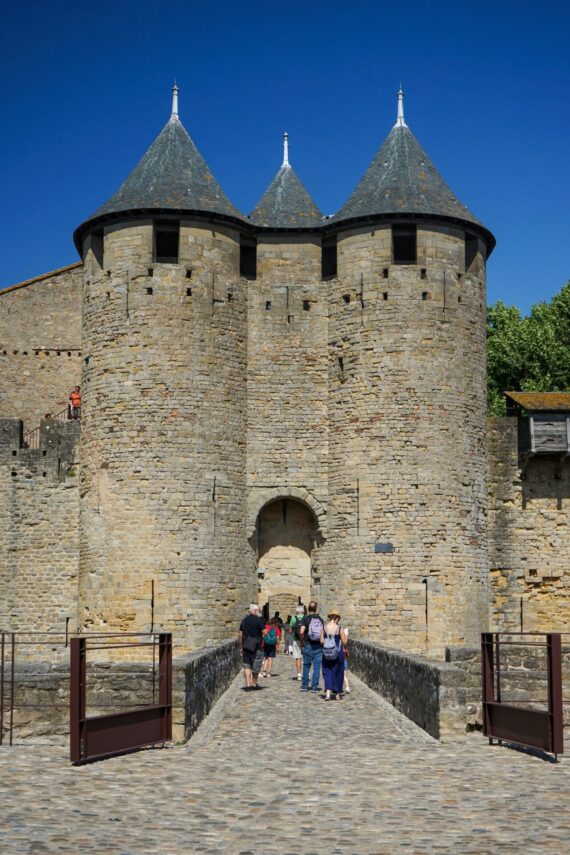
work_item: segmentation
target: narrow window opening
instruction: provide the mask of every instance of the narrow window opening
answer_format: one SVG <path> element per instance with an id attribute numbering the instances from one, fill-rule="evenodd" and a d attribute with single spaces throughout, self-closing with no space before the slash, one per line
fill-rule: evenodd
<path id="1" fill-rule="evenodd" d="M 47 472 L 43 471 L 45 472 L 42 472 L 42 476 L 45 477 L 47 476 Z"/>
<path id="2" fill-rule="evenodd" d="M 250 279 L 256 279 L 257 273 L 257 246 L 256 241 L 242 239 L 240 246 L 240 275 Z"/>
<path id="3" fill-rule="evenodd" d="M 350 294 L 344 294 L 342 297 L 343 300 L 345 304 L 349 304 L 351 299 Z"/>
<path id="4" fill-rule="evenodd" d="M 417 256 L 417 231 L 414 225 L 408 226 L 392 226 L 393 260 L 395 264 L 415 264 Z"/>
<path id="5" fill-rule="evenodd" d="M 27 356 L 28 355 L 28 351 L 23 351 L 23 355 Z"/>
<path id="6" fill-rule="evenodd" d="M 149 277 L 153 277 L 153 268 L 148 268 L 148 270 L 147 272 Z"/>
<path id="7" fill-rule="evenodd" d="M 387 279 L 389 275 L 389 269 L 387 268 L 383 268 L 382 274 L 384 279 Z"/>
<path id="8" fill-rule="evenodd" d="M 154 229 L 154 261 L 158 263 L 178 263 L 179 249 L 179 223 L 176 221 L 155 222 Z"/>
<path id="9" fill-rule="evenodd" d="M 186 290 L 186 295 L 190 297 L 192 296 L 192 288 L 188 287 Z"/>
<path id="10" fill-rule="evenodd" d="M 336 238 L 323 239 L 322 246 L 321 269 L 321 279 L 327 279 L 337 277 L 337 242 Z"/>
<path id="11" fill-rule="evenodd" d="M 110 299 L 110 292 L 106 292 L 106 297 L 109 302 Z"/>
<path id="12" fill-rule="evenodd" d="M 13 456 L 17 456 L 17 451 L 15 450 L 13 450 L 12 453 Z"/>
<path id="13" fill-rule="evenodd" d="M 146 290 L 147 295 L 152 295 L 153 293 L 153 288 L 151 287 L 147 287 Z"/>
<path id="14" fill-rule="evenodd" d="M 426 300 L 430 299 L 431 294 L 430 296 L 429 292 L 426 291 L 422 292 L 422 300 Z"/>
<path id="15" fill-rule="evenodd" d="M 427 275 L 427 269 L 423 268 L 421 268 L 420 274 L 420 278 L 422 279 L 426 279 Z"/>
<path id="16" fill-rule="evenodd" d="M 457 277 L 458 281 L 461 281 L 462 279 L 463 274 L 461 272 L 457 272 Z"/>
<path id="17" fill-rule="evenodd" d="M 306 311 L 310 311 L 310 301 L 308 300 L 303 300 L 303 310 Z"/>
<path id="18" fill-rule="evenodd" d="M 341 355 L 338 359 L 339 368 L 342 373 L 344 373 L 344 360 L 342 356 Z"/>
<path id="19" fill-rule="evenodd" d="M 104 249 L 103 234 L 102 232 L 96 232 L 91 235 L 90 246 L 94 259 L 99 269 L 102 270 L 103 266 Z"/>
<path id="20" fill-rule="evenodd" d="M 462 297 L 460 296 L 458 296 L 458 303 L 462 303 Z"/>
<path id="21" fill-rule="evenodd" d="M 384 301 L 387 301 L 388 299 L 388 292 L 383 292 L 383 294 L 382 296 Z"/>
<path id="22" fill-rule="evenodd" d="M 186 270 L 186 277 L 187 279 L 191 279 L 192 277 L 192 269 L 188 268 Z"/>
<path id="23" fill-rule="evenodd" d="M 478 243 L 478 239 L 473 235 L 466 233 L 465 238 L 465 271 L 469 273 L 477 257 L 479 248 Z"/>
<path id="24" fill-rule="evenodd" d="M 84 362 L 86 366 L 89 365 L 91 357 L 90 356 L 86 356 L 84 359 Z"/>
<path id="25" fill-rule="evenodd" d="M 271 311 L 272 307 L 272 305 L 271 301 L 266 301 L 265 306 L 266 311 Z"/>

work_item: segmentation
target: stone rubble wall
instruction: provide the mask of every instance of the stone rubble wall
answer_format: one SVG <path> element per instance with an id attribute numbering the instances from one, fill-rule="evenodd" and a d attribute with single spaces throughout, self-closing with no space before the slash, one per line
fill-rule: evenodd
<path id="1" fill-rule="evenodd" d="M 351 638 L 349 650 L 350 669 L 371 688 L 392 704 L 395 708 L 436 739 L 443 741 L 459 741 L 465 738 L 466 727 L 465 702 L 465 677 L 463 671 L 453 665 L 388 648 L 374 642 Z"/>
<path id="2" fill-rule="evenodd" d="M 341 232 L 338 245 L 338 277 L 329 283 L 329 484 L 327 562 L 320 593 L 324 604 L 343 604 L 343 618 L 358 634 L 399 648 L 441 655 L 447 643 L 475 639 L 487 620 L 485 413 L 485 274 L 482 248 L 473 269 L 465 272 L 463 232 L 435 224 L 418 227 L 418 265 L 391 264 L 391 227 L 361 227 Z M 393 553 L 375 553 L 375 543 L 393 545 Z M 428 627 L 425 622 L 425 578 L 429 597 Z"/>
<path id="3" fill-rule="evenodd" d="M 489 481 L 489 554 L 492 594 L 490 612 L 490 626 L 494 631 L 521 630 L 521 601 L 522 603 L 522 627 L 526 631 L 570 631 L 570 464 L 566 461 L 559 467 L 557 457 L 536 457 L 529 461 L 524 480 L 518 453 L 518 420 L 514 418 L 490 418 L 488 431 Z"/>
<path id="4" fill-rule="evenodd" d="M 41 421 L 39 449 L 22 448 L 22 421 L 2 419 L 0 423 L 0 577 L 0 629 L 7 631 L 45 631 L 53 629 L 64 632 L 67 617 L 72 629 L 76 629 L 79 573 L 79 471 L 77 461 L 79 422 Z"/>
<path id="5" fill-rule="evenodd" d="M 60 412 L 67 404 L 70 392 L 81 380 L 81 301 L 82 265 L 78 263 L 0 292 L 0 372 L 2 387 L 0 397 L 0 418 L 21 418 L 27 430 L 35 428 L 46 414 Z"/>

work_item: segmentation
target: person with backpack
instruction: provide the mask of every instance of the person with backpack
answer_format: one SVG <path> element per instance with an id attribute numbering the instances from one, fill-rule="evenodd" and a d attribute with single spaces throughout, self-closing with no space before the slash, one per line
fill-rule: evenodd
<path id="1" fill-rule="evenodd" d="M 248 614 L 241 622 L 238 634 L 238 644 L 243 661 L 246 691 L 261 689 L 258 685 L 258 678 L 263 660 L 262 643 L 266 631 L 264 623 L 259 614 L 259 606 L 253 602 L 249 607 Z"/>
<path id="2" fill-rule="evenodd" d="M 292 652 L 295 662 L 297 674 L 297 679 L 300 683 L 302 679 L 302 662 L 303 658 L 301 634 L 301 628 L 305 614 L 305 607 L 300 603 L 295 610 L 295 614 L 291 621 L 292 637 Z"/>
<path id="3" fill-rule="evenodd" d="M 276 655 L 277 647 L 281 633 L 275 617 L 269 620 L 265 627 L 265 633 L 263 639 L 263 644 L 264 658 L 262 676 L 265 678 L 271 676 L 272 662 Z"/>
<path id="4" fill-rule="evenodd" d="M 337 699 L 342 699 L 345 668 L 344 648 L 348 640 L 345 632 L 340 625 L 340 614 L 335 608 L 328 613 L 328 620 L 324 627 L 322 651 L 322 666 L 325 689 L 325 701 L 330 701 L 333 693 Z"/>
<path id="5" fill-rule="evenodd" d="M 309 679 L 311 668 L 313 669 L 311 687 L 312 692 L 317 693 L 321 669 L 323 633 L 324 621 L 317 612 L 317 601 L 310 601 L 308 608 L 308 613 L 303 619 L 300 629 L 300 635 L 303 652 L 303 671 L 301 691 L 307 692 L 309 688 Z"/>

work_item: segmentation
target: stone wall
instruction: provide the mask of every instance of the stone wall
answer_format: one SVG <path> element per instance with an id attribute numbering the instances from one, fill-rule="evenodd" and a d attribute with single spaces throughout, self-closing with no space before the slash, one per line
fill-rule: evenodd
<path id="1" fill-rule="evenodd" d="M 241 660 L 236 640 L 234 639 L 213 647 L 199 650 L 178 661 L 177 666 L 184 669 L 185 679 L 185 739 L 190 738 L 224 692 L 228 689 L 241 667 Z"/>
<path id="2" fill-rule="evenodd" d="M 76 457 L 79 422 L 42 421 L 38 449 L 22 448 L 22 422 L 18 420 L 0 420 L 0 629 L 8 631 L 64 629 L 67 617 L 73 630 L 77 624 L 79 553 L 79 510 L 78 469 Z"/>
<path id="3" fill-rule="evenodd" d="M 81 368 L 81 297 L 82 265 L 78 263 L 17 285 L 0 292 L 0 418 L 19 418 L 24 420 L 26 430 L 34 428 L 47 413 L 55 413 L 66 407 L 71 389 L 80 382 Z"/>
<path id="4" fill-rule="evenodd" d="M 220 641 L 234 632 L 256 590 L 255 564 L 245 531 L 246 427 L 246 359 L 247 283 L 239 275 L 239 236 L 234 229 L 185 221 L 181 222 L 179 264 L 156 264 L 152 262 L 153 222 L 141 221 L 106 228 L 102 268 L 100 255 L 89 245 L 85 255 L 83 393 L 80 618 L 82 630 L 147 631 L 151 580 L 155 580 L 155 625 L 170 628 L 177 636 L 179 649 L 189 650 Z"/>
<path id="5" fill-rule="evenodd" d="M 465 272 L 463 232 L 436 224 L 418 227 L 418 265 L 393 265 L 390 226 L 353 228 L 338 234 L 338 277 L 329 283 L 329 483 L 327 567 L 322 579 L 321 598 L 325 603 L 343 603 L 343 617 L 356 632 L 400 648 L 442 655 L 447 643 L 474 640 L 487 621 L 488 583 L 486 546 L 485 385 L 485 275 L 482 243 L 475 265 Z M 425 578 L 429 596 L 428 622 L 425 626 Z M 390 544 L 393 552 L 375 552 L 375 544 Z"/>
<path id="6" fill-rule="evenodd" d="M 518 453 L 517 418 L 490 418 L 488 432 L 489 458 L 489 553 L 492 594 L 490 614 L 491 628 L 495 630 L 519 630 L 523 630 L 568 631 L 570 627 L 570 464 L 551 457 L 535 457 L 529 461 L 524 480 Z"/>
<path id="7" fill-rule="evenodd" d="M 248 532 L 254 551 L 261 556 L 256 524 L 259 513 L 266 503 L 280 497 L 292 497 L 304 502 L 315 514 L 312 562 L 314 578 L 319 576 L 319 547 L 323 538 L 321 509 L 325 508 L 328 491 L 328 424 L 327 331 L 328 327 L 327 284 L 321 281 L 321 257 L 320 238 L 272 235 L 259 238 L 257 249 L 257 279 L 249 283 L 248 295 L 247 440 Z"/>
<path id="8" fill-rule="evenodd" d="M 419 655 L 407 654 L 373 643 L 350 638 L 350 669 L 371 688 L 391 703 L 394 707 L 435 738 L 444 741 L 456 741 L 465 738 L 466 720 L 464 678 L 463 671 L 453 665 L 427 659 Z"/>

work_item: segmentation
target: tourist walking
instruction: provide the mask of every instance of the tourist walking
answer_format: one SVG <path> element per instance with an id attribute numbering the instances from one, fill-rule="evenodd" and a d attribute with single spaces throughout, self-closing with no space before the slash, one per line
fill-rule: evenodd
<path id="1" fill-rule="evenodd" d="M 245 690 L 249 691 L 258 689 L 258 678 L 264 658 L 262 648 L 263 637 L 266 633 L 264 622 L 259 614 L 259 608 L 257 604 L 252 603 L 249 608 L 249 613 L 241 622 L 238 634 L 238 642 L 244 666 Z"/>
<path id="2" fill-rule="evenodd" d="M 343 699 L 344 667 L 344 652 L 343 647 L 347 642 L 347 637 L 340 624 L 340 614 L 335 608 L 328 613 L 328 620 L 324 627 L 323 633 L 322 660 L 323 677 L 325 686 L 325 701 L 330 701 L 333 693 L 337 699 Z"/>
<path id="3" fill-rule="evenodd" d="M 284 651 L 285 655 L 293 655 L 293 650 L 292 646 L 293 642 L 293 631 L 291 626 L 292 616 L 288 615 L 287 619 L 284 625 L 284 639 L 285 637 L 284 646 L 285 650 Z"/>
<path id="4" fill-rule="evenodd" d="M 350 688 L 348 676 L 349 668 L 348 639 L 349 641 L 349 628 L 346 626 L 343 627 L 346 640 L 343 646 L 344 658 L 344 678 L 343 689 L 345 693 L 350 693 Z"/>
<path id="5" fill-rule="evenodd" d="M 276 621 L 275 616 L 268 621 L 264 628 L 263 648 L 264 656 L 262 676 L 265 678 L 271 676 L 272 663 L 276 655 L 277 649 L 281 635 L 281 631 Z"/>
<path id="6" fill-rule="evenodd" d="M 303 669 L 301 691 L 309 691 L 309 682 L 310 672 L 312 667 L 311 691 L 317 693 L 319 689 L 319 683 L 322 655 L 323 630 L 324 622 L 317 612 L 318 605 L 316 601 L 310 601 L 308 608 L 308 614 L 304 617 L 300 627 L 300 636 L 303 652 Z"/>
<path id="7" fill-rule="evenodd" d="M 301 634 L 301 628 L 305 614 L 305 610 L 304 605 L 300 604 L 296 607 L 295 614 L 291 621 L 292 637 L 292 654 L 294 658 L 297 674 L 297 681 L 302 682 L 302 662 L 303 658 Z"/>

